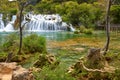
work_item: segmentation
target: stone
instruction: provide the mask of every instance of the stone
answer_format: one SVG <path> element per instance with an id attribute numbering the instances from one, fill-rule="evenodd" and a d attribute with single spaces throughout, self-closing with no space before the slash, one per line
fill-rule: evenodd
<path id="1" fill-rule="evenodd" d="M 34 78 L 32 74 L 32 72 L 27 69 L 24 68 L 20 66 L 17 66 L 17 63 L 14 62 L 8 63 L 1 62 L 0 65 L 0 80 L 34 80 Z"/>

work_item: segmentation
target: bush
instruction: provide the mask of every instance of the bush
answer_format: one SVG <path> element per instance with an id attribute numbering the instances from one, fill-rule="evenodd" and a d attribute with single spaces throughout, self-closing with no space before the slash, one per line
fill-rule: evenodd
<path id="1" fill-rule="evenodd" d="M 90 34 L 94 33 L 93 32 L 93 29 L 87 29 L 85 26 L 81 25 L 79 29 L 81 33 Z"/>
<path id="2" fill-rule="evenodd" d="M 32 34 L 32 35 L 24 37 L 23 39 L 23 43 L 22 52 L 25 53 L 31 53 L 40 52 L 41 53 L 46 52 L 46 41 L 44 37 L 39 36 L 36 34 Z M 19 36 L 13 33 L 14 34 L 11 34 L 5 37 L 5 39 L 1 48 L 1 50 L 5 51 L 6 52 L 12 52 L 17 53 L 19 46 Z"/>
<path id="3" fill-rule="evenodd" d="M 81 31 L 78 30 L 74 31 L 74 34 L 79 34 L 80 32 Z"/>
<path id="4" fill-rule="evenodd" d="M 79 29 L 81 33 L 84 33 L 86 29 L 85 26 L 81 25 Z"/>
<path id="5" fill-rule="evenodd" d="M 113 23 L 118 24 L 120 23 L 120 5 L 112 5 L 110 11 L 110 15 Z"/>
<path id="6" fill-rule="evenodd" d="M 31 53 L 40 52 L 41 53 L 46 52 L 46 41 L 44 37 L 39 36 L 36 34 L 31 34 L 31 35 L 24 38 L 23 41 L 23 49 L 25 52 L 26 53 Z"/>
<path id="7" fill-rule="evenodd" d="M 11 15 L 16 15 L 17 11 L 17 9 L 13 9 L 15 8 L 9 10 L 9 11 Z"/>
<path id="8" fill-rule="evenodd" d="M 19 39 L 18 35 L 17 35 L 14 33 L 11 34 L 6 36 L 2 46 L 2 50 L 6 52 L 11 52 L 12 50 L 12 52 L 16 51 L 18 46 L 19 46 L 19 40 L 17 39 Z"/>
<path id="9" fill-rule="evenodd" d="M 85 29 L 84 33 L 87 34 L 92 34 L 93 32 L 93 30 L 91 29 Z"/>

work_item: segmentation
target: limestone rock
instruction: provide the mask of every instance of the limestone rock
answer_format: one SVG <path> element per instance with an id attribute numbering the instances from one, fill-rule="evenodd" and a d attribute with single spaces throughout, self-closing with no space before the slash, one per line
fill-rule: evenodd
<path id="1" fill-rule="evenodd" d="M 1 61 L 0 66 L 0 80 L 34 80 L 34 78 L 31 72 L 30 71 L 26 69 L 21 67 L 22 66 L 17 66 L 17 63 L 14 62 L 10 63 L 2 63 Z"/>

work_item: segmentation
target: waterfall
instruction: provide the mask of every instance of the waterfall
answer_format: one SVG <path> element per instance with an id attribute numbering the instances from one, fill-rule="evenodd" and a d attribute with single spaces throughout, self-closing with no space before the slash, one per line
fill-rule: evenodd
<path id="1" fill-rule="evenodd" d="M 25 26 L 24 29 L 30 31 L 49 31 L 47 30 L 54 31 L 67 30 L 65 26 L 62 26 L 62 23 L 61 25 L 62 21 L 61 17 L 57 14 L 55 15 L 56 14 L 50 15 L 39 15 L 41 14 L 37 15 L 27 14 L 25 17 L 30 20 Z"/>
<path id="2" fill-rule="evenodd" d="M 72 25 L 71 23 L 70 25 L 69 28 L 70 26 L 70 31 L 73 31 L 74 33 L 75 30 Z"/>
<path id="3" fill-rule="evenodd" d="M 13 26 L 16 19 L 16 15 L 13 15 L 12 17 L 12 21 L 9 22 L 3 30 L 3 31 L 10 32 L 14 32 L 15 31 Z"/>
<path id="4" fill-rule="evenodd" d="M 4 27 L 4 22 L 2 20 L 2 16 L 4 15 L 0 14 L 0 29 L 1 31 Z"/>
<path id="5" fill-rule="evenodd" d="M 14 27 L 13 26 L 14 22 L 9 22 L 5 28 L 2 30 L 8 32 L 13 32 L 14 31 Z"/>
<path id="6" fill-rule="evenodd" d="M 67 29 L 69 25 L 66 24 L 68 23 L 62 22 L 62 21 L 61 17 L 57 14 L 47 15 L 37 14 L 39 15 L 32 14 L 28 13 L 30 14 L 26 14 L 24 17 L 24 20 L 22 22 L 23 30 L 28 31 L 65 31 L 69 30 Z M 15 31 L 13 25 L 15 21 L 16 17 L 14 14 L 12 17 L 12 21 L 9 22 L 5 28 L 3 22 L 0 18 L 0 29 L 4 30 L 2 31 L 7 31 L 7 32 L 11 31 Z M 72 27 L 71 29 L 73 29 Z"/>

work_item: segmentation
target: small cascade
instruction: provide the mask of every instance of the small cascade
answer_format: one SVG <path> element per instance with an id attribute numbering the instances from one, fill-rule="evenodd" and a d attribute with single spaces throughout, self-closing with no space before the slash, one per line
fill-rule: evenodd
<path id="1" fill-rule="evenodd" d="M 14 32 L 15 31 L 13 26 L 16 18 L 16 15 L 13 15 L 12 17 L 12 21 L 9 22 L 3 30 L 3 31 L 10 32 Z"/>
<path id="2" fill-rule="evenodd" d="M 70 26 L 70 31 L 73 31 L 74 33 L 75 30 L 72 25 L 71 23 L 70 25 L 69 28 Z"/>
<path id="3" fill-rule="evenodd" d="M 2 16 L 4 15 L 0 14 L 0 29 L 1 31 L 4 27 L 4 22 L 2 20 Z"/>
<path id="4" fill-rule="evenodd" d="M 13 15 L 12 17 L 12 21 L 15 21 L 16 19 L 16 15 Z"/>
<path id="5" fill-rule="evenodd" d="M 8 32 L 13 32 L 14 31 L 14 27 L 13 26 L 14 22 L 9 22 L 5 28 L 2 30 Z"/>

